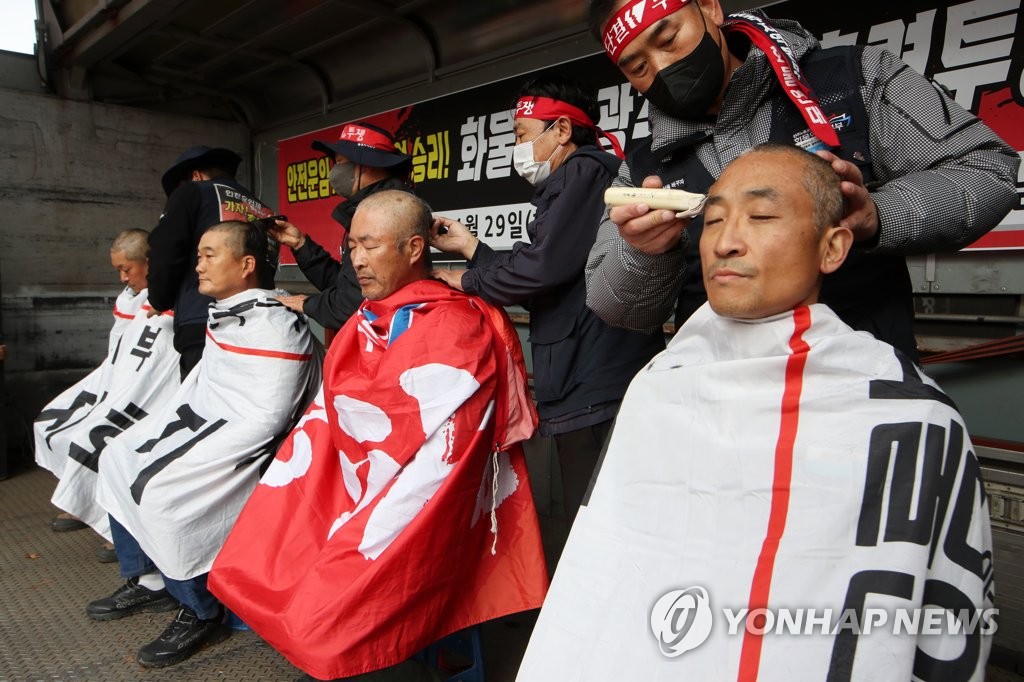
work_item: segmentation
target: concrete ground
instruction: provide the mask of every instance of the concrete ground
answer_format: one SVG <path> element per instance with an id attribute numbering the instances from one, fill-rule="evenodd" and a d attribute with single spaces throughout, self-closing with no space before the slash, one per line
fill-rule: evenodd
<path id="1" fill-rule="evenodd" d="M 91 680 L 159 682 L 165 680 L 235 680 L 262 681 L 295 680 L 303 674 L 251 631 L 235 631 L 228 640 L 202 651 L 182 664 L 162 670 L 146 670 L 135 662 L 137 649 L 160 634 L 174 613 L 142 614 L 114 621 L 96 622 L 84 615 L 86 602 L 108 595 L 121 584 L 116 564 L 99 564 L 93 553 L 103 540 L 90 529 L 56 534 L 47 525 L 58 510 L 48 503 L 57 480 L 46 470 L 31 468 L 0 482 L 0 682 L 69 681 Z M 483 627 L 485 670 L 487 682 L 509 682 L 513 681 L 537 613 L 529 612 L 486 623 Z"/>

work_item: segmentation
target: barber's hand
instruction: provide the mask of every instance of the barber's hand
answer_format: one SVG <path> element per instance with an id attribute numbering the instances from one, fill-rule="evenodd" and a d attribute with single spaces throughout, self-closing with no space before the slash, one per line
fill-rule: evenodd
<path id="1" fill-rule="evenodd" d="M 467 227 L 458 221 L 440 216 L 435 216 L 431 229 L 430 245 L 439 250 L 446 253 L 457 253 L 467 260 L 471 260 L 479 243 L 478 239 L 471 233 Z"/>
<path id="2" fill-rule="evenodd" d="M 268 228 L 268 234 L 280 243 L 289 247 L 294 250 L 300 248 L 305 242 L 305 236 L 299 229 L 289 222 L 281 220 L 275 220 L 275 226 Z"/>
<path id="3" fill-rule="evenodd" d="M 846 212 L 839 224 L 851 230 L 855 241 L 863 241 L 872 239 L 876 236 L 880 226 L 877 208 L 868 190 L 864 184 L 863 176 L 856 164 L 840 159 L 828 151 L 822 150 L 817 152 L 818 156 L 830 162 L 834 171 L 839 175 L 842 181 L 840 187 L 846 201 Z"/>
<path id="4" fill-rule="evenodd" d="M 674 211 L 663 209 L 652 209 L 644 203 L 613 207 L 610 211 L 609 218 L 617 225 L 622 239 L 635 248 L 650 255 L 656 255 L 664 253 L 678 244 L 684 230 L 689 223 L 689 219 L 676 218 Z M 662 183 L 658 176 L 648 176 L 642 183 L 643 188 L 662 188 Z"/>
<path id="5" fill-rule="evenodd" d="M 467 271 L 464 269 L 456 269 L 452 270 L 446 269 L 436 269 L 431 272 L 431 278 L 442 281 L 452 288 L 463 292 L 462 281 L 463 274 Z"/>
<path id="6" fill-rule="evenodd" d="M 162 311 L 157 310 L 154 308 L 150 307 L 150 308 L 147 313 L 147 319 L 152 317 L 161 315 Z"/>
<path id="7" fill-rule="evenodd" d="M 294 295 L 275 297 L 276 299 L 290 309 L 299 313 L 303 313 L 303 303 L 309 297 L 303 293 L 298 295 Z"/>

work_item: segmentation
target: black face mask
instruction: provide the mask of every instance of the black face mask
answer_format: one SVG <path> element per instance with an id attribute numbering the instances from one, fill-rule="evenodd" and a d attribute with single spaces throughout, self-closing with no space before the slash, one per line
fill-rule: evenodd
<path id="1" fill-rule="evenodd" d="M 704 116 L 721 91 L 724 75 L 724 66 L 720 49 L 705 28 L 704 35 L 696 48 L 688 55 L 659 71 L 645 94 L 646 98 L 660 110 L 676 118 L 693 119 Z"/>

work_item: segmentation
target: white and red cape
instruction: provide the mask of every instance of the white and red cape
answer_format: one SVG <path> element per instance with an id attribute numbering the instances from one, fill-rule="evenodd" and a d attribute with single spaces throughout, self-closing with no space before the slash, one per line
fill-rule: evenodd
<path id="1" fill-rule="evenodd" d="M 274 299 L 275 291 L 251 289 L 210 305 L 204 356 L 175 393 L 145 419 L 110 442 L 100 462 L 98 502 L 131 533 L 162 573 L 180 581 L 206 573 L 259 477 L 259 469 L 303 411 L 320 382 L 318 347 L 303 316 L 296 314 Z"/>
<path id="2" fill-rule="evenodd" d="M 108 355 L 101 366 L 48 404 L 37 418 L 34 426 L 36 461 L 59 477 L 59 481 L 51 500 L 54 505 L 87 523 L 100 534 L 109 539 L 110 533 L 107 513 L 96 501 L 98 462 L 107 442 L 142 419 L 171 395 L 179 385 L 178 354 L 173 347 L 173 317 L 169 312 L 150 318 L 146 289 L 136 295 L 127 286 L 115 302 L 114 321 L 108 344 Z"/>
<path id="3" fill-rule="evenodd" d="M 993 570 L 988 505 L 964 422 L 948 397 L 891 347 L 845 325 L 825 305 L 814 305 L 755 322 L 719 318 L 706 304 L 684 325 L 669 347 L 636 376 L 627 393 L 589 500 L 578 514 L 518 675 L 520 682 L 728 680 L 894 680 L 982 680 L 992 630 Z M 937 634 L 911 634 L 893 624 L 901 610 L 905 619 L 927 604 L 942 610 Z M 754 617 L 730 633 L 730 620 L 744 611 Z"/>

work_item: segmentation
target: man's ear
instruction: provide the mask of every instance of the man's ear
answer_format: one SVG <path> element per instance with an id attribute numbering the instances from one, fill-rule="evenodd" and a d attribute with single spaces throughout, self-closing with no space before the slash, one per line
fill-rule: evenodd
<path id="1" fill-rule="evenodd" d="M 254 256 L 250 255 L 244 255 L 242 259 L 242 273 L 243 277 L 247 278 L 254 274 L 256 269 L 256 260 Z"/>
<path id="2" fill-rule="evenodd" d="M 821 237 L 821 257 L 820 270 L 822 274 L 829 274 L 838 270 L 845 260 L 853 243 L 853 234 L 849 228 L 842 226 L 827 227 Z"/>
<path id="3" fill-rule="evenodd" d="M 724 12 L 719 0 L 697 0 L 700 9 L 703 13 L 708 23 L 720 28 L 724 20 Z"/>
<path id="4" fill-rule="evenodd" d="M 555 122 L 555 130 L 558 143 L 562 145 L 566 144 L 571 140 L 572 134 L 572 124 L 566 116 L 561 116 Z"/>
<path id="5" fill-rule="evenodd" d="M 409 260 L 410 264 L 420 260 L 424 253 L 425 246 L 425 242 L 422 236 L 418 235 L 413 235 L 407 239 L 408 251 Z"/>

